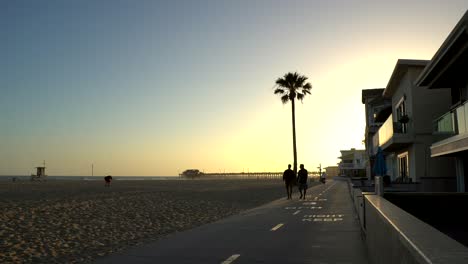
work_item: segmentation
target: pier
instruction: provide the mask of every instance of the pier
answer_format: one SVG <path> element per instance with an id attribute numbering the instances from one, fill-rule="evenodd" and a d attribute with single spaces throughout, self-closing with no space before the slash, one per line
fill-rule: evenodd
<path id="1" fill-rule="evenodd" d="M 283 172 L 221 172 L 219 173 L 200 173 L 196 175 L 189 175 L 179 174 L 180 177 L 194 178 L 201 179 L 281 179 L 282 181 Z M 311 179 L 318 178 L 320 174 L 317 172 L 309 172 L 308 176 Z"/>

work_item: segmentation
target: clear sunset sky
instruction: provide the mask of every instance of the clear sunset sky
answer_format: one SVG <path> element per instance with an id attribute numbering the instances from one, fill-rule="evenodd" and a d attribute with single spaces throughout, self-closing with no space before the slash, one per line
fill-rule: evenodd
<path id="1" fill-rule="evenodd" d="M 96 175 L 152 175 L 171 176 L 190 168 L 197 168 L 206 172 L 284 170 L 292 160 L 291 106 L 282 104 L 279 97 L 272 94 L 275 80 L 291 70 L 308 76 L 313 86 L 312 95 L 296 108 L 298 150 L 298 161 L 314 171 L 320 162 L 323 166 L 336 165 L 341 149 L 364 148 L 364 107 L 361 103 L 361 89 L 385 88 L 397 59 L 430 59 L 468 8 L 468 0 L 316 1 L 258 1 L 252 0 L 220 1 L 169 0 L 165 1 L 7 1 L 0 2 L 0 175 L 27 175 L 45 159 L 49 175 L 90 175 L 93 162 Z"/>

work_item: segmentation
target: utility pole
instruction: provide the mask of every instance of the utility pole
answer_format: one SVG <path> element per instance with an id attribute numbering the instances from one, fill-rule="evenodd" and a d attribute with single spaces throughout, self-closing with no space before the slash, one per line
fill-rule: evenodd
<path id="1" fill-rule="evenodd" d="M 93 162 L 91 166 L 92 172 L 92 176 L 94 176 L 94 166 Z"/>
<path id="2" fill-rule="evenodd" d="M 319 177 L 321 177 L 322 173 L 322 169 L 321 164 L 320 162 L 319 167 L 317 167 L 319 170 Z"/>

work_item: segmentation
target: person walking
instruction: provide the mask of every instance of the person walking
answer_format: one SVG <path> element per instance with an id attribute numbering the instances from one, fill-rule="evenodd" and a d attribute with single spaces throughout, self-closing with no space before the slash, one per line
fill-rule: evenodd
<path id="1" fill-rule="evenodd" d="M 303 164 L 300 164 L 300 170 L 299 170 L 297 179 L 299 191 L 300 191 L 300 199 L 304 199 L 305 200 L 307 188 L 308 188 L 307 182 L 308 178 L 308 171 L 305 169 Z"/>
<path id="2" fill-rule="evenodd" d="M 327 173 L 323 172 L 322 173 L 320 176 L 320 181 L 324 184 L 325 184 L 326 178 L 326 174 Z"/>
<path id="3" fill-rule="evenodd" d="M 283 176 L 283 180 L 285 183 L 286 188 L 287 192 L 287 199 L 292 199 L 292 188 L 294 184 L 295 178 L 294 172 L 291 168 L 291 164 L 288 164 L 288 169 L 284 171 Z"/>

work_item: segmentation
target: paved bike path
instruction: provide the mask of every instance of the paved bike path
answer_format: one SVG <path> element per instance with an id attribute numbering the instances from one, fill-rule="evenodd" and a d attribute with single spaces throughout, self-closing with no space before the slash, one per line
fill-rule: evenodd
<path id="1" fill-rule="evenodd" d="M 293 194 L 293 200 L 280 199 L 265 205 L 222 220 L 187 231 L 171 235 L 154 243 L 132 249 L 126 252 L 98 259 L 96 263 L 172 263 L 176 264 L 209 263 L 235 264 L 252 263 L 318 263 L 322 264 L 331 263 L 349 264 L 354 263 L 364 264 L 368 262 L 365 244 L 362 238 L 359 224 L 347 189 L 346 182 L 338 181 L 330 181 L 323 185 L 319 185 L 309 189 L 306 200 L 299 200 L 298 194 Z"/>

